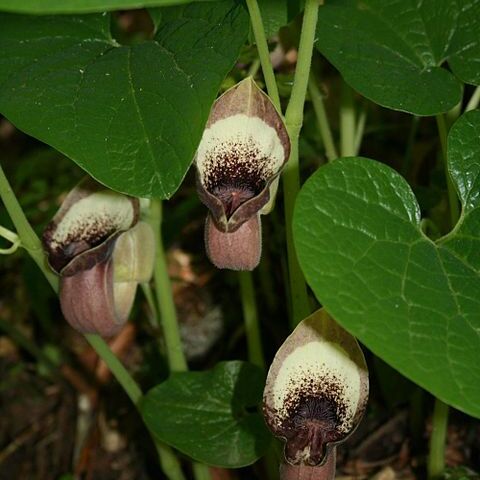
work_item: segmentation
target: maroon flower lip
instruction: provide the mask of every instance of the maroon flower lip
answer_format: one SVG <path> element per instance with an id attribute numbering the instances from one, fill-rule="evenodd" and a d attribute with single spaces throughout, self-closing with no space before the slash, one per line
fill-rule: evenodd
<path id="1" fill-rule="evenodd" d="M 133 303 L 136 289 L 139 282 L 148 281 L 152 273 L 155 247 L 153 233 L 149 225 L 139 220 L 140 213 L 139 200 L 113 192 L 92 180 L 88 179 L 82 182 L 69 193 L 58 212 L 46 228 L 43 235 L 43 243 L 51 267 L 60 277 L 60 301 L 63 314 L 72 327 L 83 333 L 97 333 L 105 337 L 115 335 L 127 320 Z"/>
<path id="2" fill-rule="evenodd" d="M 197 170 L 197 190 L 200 198 L 210 211 L 206 233 L 207 252 L 212 262 L 220 268 L 229 268 L 239 270 L 252 270 L 258 262 L 253 262 L 254 257 L 260 259 L 261 247 L 261 234 L 252 234 L 252 229 L 261 228 L 259 217 L 269 202 L 273 191 L 272 185 L 278 177 L 290 154 L 290 143 L 287 131 L 282 119 L 270 100 L 257 86 L 253 80 L 249 77 L 227 91 L 214 104 L 195 158 Z M 226 248 L 233 249 L 246 242 L 258 242 L 248 250 L 242 249 L 247 258 L 232 262 L 228 260 L 236 255 L 232 252 L 222 255 Z M 242 239 L 238 233 L 236 237 L 224 236 L 239 231 L 249 221 L 250 227 L 242 230 L 249 233 Z"/>

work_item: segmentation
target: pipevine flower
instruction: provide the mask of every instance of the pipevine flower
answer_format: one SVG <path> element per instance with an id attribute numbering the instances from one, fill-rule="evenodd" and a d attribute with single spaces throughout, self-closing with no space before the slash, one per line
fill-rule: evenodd
<path id="1" fill-rule="evenodd" d="M 261 252 L 261 231 L 260 214 L 267 213 L 273 201 L 275 182 L 290 154 L 290 142 L 283 120 L 266 94 L 249 77 L 227 91 L 214 103 L 201 141 L 196 154 L 195 162 L 197 169 L 197 189 L 201 200 L 209 209 L 205 229 L 205 240 L 207 253 L 211 261 L 219 268 L 227 268 L 235 270 L 253 270 L 259 263 Z"/>
<path id="2" fill-rule="evenodd" d="M 338 325 L 324 310 L 319 310 L 301 322 L 277 352 L 268 374 L 264 394 L 264 413 L 267 424 L 274 434 L 285 441 L 284 453 L 286 462 L 281 468 L 281 480 L 299 479 L 334 479 L 335 467 L 335 448 L 355 430 L 363 415 L 368 397 L 368 372 L 363 354 L 355 338 Z"/>
<path id="3" fill-rule="evenodd" d="M 74 188 L 65 199 L 61 207 L 45 230 L 42 238 L 50 266 L 60 277 L 60 301 L 63 314 L 72 327 L 83 333 L 97 333 L 105 337 L 115 335 L 127 320 L 133 303 L 138 283 L 148 281 L 152 273 L 155 247 L 152 229 L 147 223 L 139 221 L 140 211 L 139 200 L 111 191 L 90 179 L 86 179 Z"/>

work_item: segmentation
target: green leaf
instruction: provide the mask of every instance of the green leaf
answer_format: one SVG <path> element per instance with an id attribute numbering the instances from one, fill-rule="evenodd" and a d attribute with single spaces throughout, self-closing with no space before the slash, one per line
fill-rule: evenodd
<path id="1" fill-rule="evenodd" d="M 0 111 L 20 129 L 54 147 L 72 159 L 99 181 L 112 189 L 138 196 L 170 197 L 178 187 L 192 161 L 211 107 L 223 79 L 235 62 L 248 33 L 248 16 L 244 8 L 233 0 L 218 2 L 193 4 L 181 7 L 164 8 L 154 41 L 131 46 L 121 46 L 110 36 L 110 15 L 39 17 L 0 14 Z"/>
<path id="2" fill-rule="evenodd" d="M 266 427 L 262 416 L 258 413 L 250 413 L 250 408 L 258 405 L 261 401 L 265 378 L 262 371 L 253 365 L 239 361 L 218 363 L 212 371 L 175 373 L 165 382 L 155 387 L 147 393 L 140 406 L 145 423 L 158 439 L 174 447 L 196 460 L 207 464 L 230 468 L 242 467 L 253 463 L 264 454 L 270 443 L 271 436 Z"/>
<path id="3" fill-rule="evenodd" d="M 347 83 L 363 95 L 383 106 L 420 115 L 432 115 L 447 111 L 461 100 L 461 83 L 446 69 L 442 67 L 446 61 L 455 74 L 466 83 L 480 84 L 480 70 L 478 66 L 480 59 L 480 0 L 465 1 L 449 0 L 395 0 L 387 2 L 383 0 L 332 0 L 320 9 L 317 31 L 318 39 L 317 47 L 342 74 Z"/>
<path id="4" fill-rule="evenodd" d="M 447 403 L 469 414 L 480 417 L 480 281 L 480 111 L 472 111 L 462 116 L 452 128 L 448 140 L 448 158 L 451 175 L 460 193 L 463 209 L 459 222 L 451 233 L 435 242 L 425 236 L 420 227 L 420 210 L 411 189 L 403 178 L 389 167 L 365 158 L 349 158 L 340 160 L 321 168 L 306 182 L 299 195 L 294 216 L 294 236 L 300 263 L 308 282 L 319 300 L 334 318 L 376 354 L 403 374 Z"/>
<path id="5" fill-rule="evenodd" d="M 113 10 L 138 8 L 158 6 L 169 6 L 190 3 L 193 1 L 212 1 L 210 0 L 23 0 L 20 2 L 16 0 L 0 0 L 0 10 L 17 13 L 38 14 L 45 14 L 88 13 L 108 11 Z"/>

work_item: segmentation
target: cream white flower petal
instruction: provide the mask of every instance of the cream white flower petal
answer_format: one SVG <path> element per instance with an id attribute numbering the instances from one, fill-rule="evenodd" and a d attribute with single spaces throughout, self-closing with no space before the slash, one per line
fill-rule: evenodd
<path id="1" fill-rule="evenodd" d="M 222 185 L 236 184 L 250 186 L 254 193 L 263 188 L 266 182 L 280 170 L 285 161 L 285 154 L 283 145 L 275 129 L 258 117 L 250 117 L 244 114 L 237 114 L 218 121 L 205 130 L 197 152 L 197 167 L 201 182 L 211 193 L 215 193 Z"/>

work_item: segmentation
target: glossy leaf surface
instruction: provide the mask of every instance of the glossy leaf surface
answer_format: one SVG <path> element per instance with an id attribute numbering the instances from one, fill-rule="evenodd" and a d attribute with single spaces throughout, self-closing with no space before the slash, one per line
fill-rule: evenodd
<path id="1" fill-rule="evenodd" d="M 232 0 L 206 2 L 164 9 L 154 40 L 131 46 L 121 46 L 110 35 L 110 15 L 60 16 L 35 17 L 6 14 L 0 14 L 0 111 L 20 129 L 54 147 L 71 158 L 95 178 L 115 190 L 138 196 L 170 197 L 178 187 L 192 161 L 211 107 L 223 79 L 234 63 L 248 33 L 248 15 L 243 7 Z"/>
<path id="2" fill-rule="evenodd" d="M 467 83 L 480 84 L 480 70 L 478 66 L 480 59 L 480 0 L 465 1 L 449 0 L 427 0 L 420 2 L 413 0 L 331 0 L 320 11 L 317 32 L 319 40 L 317 44 L 318 49 L 339 69 L 347 83 L 363 95 L 381 105 L 421 115 L 431 115 L 447 111 L 458 103 L 461 97 L 461 83 L 455 76 Z M 455 75 L 444 68 L 446 61 Z"/>
<path id="3" fill-rule="evenodd" d="M 260 414 L 250 411 L 261 402 L 265 377 L 259 368 L 245 362 L 232 361 L 219 363 L 212 371 L 173 373 L 168 380 L 149 391 L 141 404 L 141 410 L 146 424 L 158 439 L 174 447 L 196 460 L 212 465 L 235 468 L 253 463 L 264 454 L 270 442 L 271 437 Z"/>
<path id="4" fill-rule="evenodd" d="M 375 353 L 406 376 L 451 405 L 480 418 L 480 366 L 479 359 L 480 345 L 480 111 L 473 111 L 460 118 L 452 128 L 448 141 L 449 168 L 463 205 L 463 211 L 457 226 L 450 234 L 434 243 L 421 231 L 419 206 L 408 184 L 398 173 L 384 165 L 365 158 L 346 158 L 323 167 L 308 180 L 298 198 L 294 219 L 295 242 L 302 268 L 317 297 L 331 315 Z"/>

